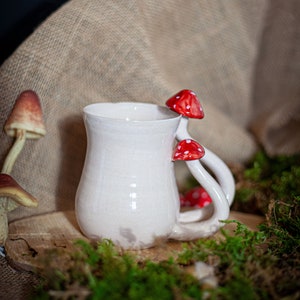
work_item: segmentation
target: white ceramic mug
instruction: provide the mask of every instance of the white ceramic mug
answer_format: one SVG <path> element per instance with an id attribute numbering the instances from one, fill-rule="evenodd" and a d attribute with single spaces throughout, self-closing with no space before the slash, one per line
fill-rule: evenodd
<path id="1" fill-rule="evenodd" d="M 117 245 L 125 249 L 140 249 L 154 246 L 157 239 L 166 239 L 189 240 L 212 235 L 224 224 L 219 220 L 227 220 L 229 213 L 229 209 L 234 193 L 234 184 L 231 173 L 224 163 L 215 155 L 207 149 L 203 159 L 217 178 L 221 185 L 211 177 L 198 160 L 187 161 L 188 166 L 195 177 L 211 196 L 213 203 L 213 213 L 205 220 L 204 209 L 180 213 L 180 204 L 174 171 L 174 163 L 172 156 L 175 140 L 184 134 L 184 129 L 180 129 L 181 116 L 167 108 L 152 104 L 128 102 L 121 103 L 98 103 L 89 105 L 84 108 L 84 119 L 87 135 L 87 149 L 85 162 L 76 196 L 76 216 L 82 232 L 91 239 L 98 239 L 105 238 L 110 239 Z"/>

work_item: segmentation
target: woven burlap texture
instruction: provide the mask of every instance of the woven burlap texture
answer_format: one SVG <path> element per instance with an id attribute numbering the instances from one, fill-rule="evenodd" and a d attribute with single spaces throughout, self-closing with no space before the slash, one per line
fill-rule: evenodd
<path id="1" fill-rule="evenodd" d="M 257 137 L 269 152 L 285 151 L 291 153 L 299 150 L 299 144 L 295 139 L 295 133 L 289 130 L 289 124 L 299 127 L 299 121 L 296 117 L 299 104 L 296 100 L 295 84 L 297 69 L 287 59 L 279 65 L 295 69 L 285 83 L 292 92 L 290 98 L 281 87 L 276 54 L 281 60 L 289 55 L 283 48 L 291 51 L 297 31 L 295 14 L 299 8 L 299 1 L 281 2 L 281 8 L 276 7 L 281 1 L 273 1 L 271 8 L 266 0 L 242 1 L 238 0 L 184 1 L 167 0 L 129 1 L 71 0 L 52 15 L 32 33 L 0 68 L 0 102 L 1 106 L 0 125 L 2 129 L 16 98 L 23 89 L 34 89 L 40 97 L 48 134 L 39 141 L 28 141 L 16 163 L 12 174 L 27 190 L 39 199 L 39 209 L 18 208 L 9 215 L 11 220 L 35 214 L 74 208 L 74 199 L 85 156 L 86 138 L 82 117 L 82 109 L 87 104 L 106 101 L 134 101 L 164 104 L 167 99 L 178 91 L 185 88 L 194 90 L 201 100 L 205 114 L 205 119 L 190 122 L 190 134 L 202 144 L 211 149 L 227 162 L 243 162 L 248 160 L 257 149 Z M 2 163 L 13 141 L 1 131 L 1 147 L 0 158 Z M 286 28 L 284 37 L 278 34 L 284 30 L 272 23 L 272 15 L 276 14 L 282 13 L 277 21 Z M 285 129 L 277 140 L 276 127 L 285 125 Z M 255 129 L 256 137 L 247 129 L 251 126 Z M 294 59 L 299 58 L 294 50 Z"/>

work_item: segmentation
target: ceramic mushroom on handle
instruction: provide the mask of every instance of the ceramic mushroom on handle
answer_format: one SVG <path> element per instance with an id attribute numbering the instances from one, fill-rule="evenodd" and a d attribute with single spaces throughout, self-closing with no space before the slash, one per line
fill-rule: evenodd
<path id="1" fill-rule="evenodd" d="M 235 191 L 235 186 L 233 177 L 231 172 L 227 166 L 218 156 L 208 149 L 200 145 L 192 139 L 187 130 L 188 122 L 189 118 L 203 119 L 204 113 L 196 94 L 190 90 L 182 90 L 167 100 L 166 104 L 169 108 L 182 116 L 176 135 L 177 140 L 181 141 L 178 145 L 173 160 L 185 160 L 188 168 L 192 174 L 199 183 L 209 194 L 213 202 L 214 210 L 212 217 L 208 220 L 201 222 L 204 229 L 202 236 L 206 235 L 205 230 L 207 230 L 207 235 L 211 234 L 212 226 L 217 228 L 222 225 L 216 221 L 228 219 L 229 209 L 224 209 L 226 200 L 228 208 L 232 203 Z M 206 217 L 204 209 L 197 209 L 192 211 L 181 213 L 179 219 L 181 223 L 189 223 L 184 225 L 184 229 L 179 223 L 173 233 L 172 237 L 179 240 L 182 235 L 186 240 L 186 233 L 189 232 L 191 238 L 196 238 L 200 235 L 196 231 L 198 227 L 198 223 L 190 223 L 201 220 Z M 217 182 L 201 164 L 202 163 L 213 172 L 217 180 Z M 201 162 L 198 160 L 201 158 Z"/>

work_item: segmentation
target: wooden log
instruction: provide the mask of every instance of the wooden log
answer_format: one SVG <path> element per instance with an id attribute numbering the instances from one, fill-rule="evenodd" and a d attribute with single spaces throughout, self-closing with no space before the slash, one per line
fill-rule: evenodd
<path id="1" fill-rule="evenodd" d="M 60 268 L 67 267 L 70 259 L 70 253 L 75 251 L 74 241 L 80 239 L 88 240 L 83 235 L 80 230 L 77 223 L 74 211 L 67 211 L 63 212 L 56 212 L 43 215 L 34 216 L 9 223 L 9 235 L 5 246 L 8 257 L 12 266 L 18 268 L 30 271 L 43 271 L 50 262 L 45 260 L 51 260 L 51 266 L 56 266 Z M 150 259 L 154 261 L 161 261 L 167 259 L 171 256 L 175 256 L 182 248 L 182 242 L 168 241 L 167 243 L 158 241 L 156 246 L 152 248 L 129 252 L 134 254 L 138 260 Z M 236 220 L 246 225 L 249 229 L 254 230 L 264 219 L 260 216 L 231 211 L 229 219 Z M 234 231 L 235 223 L 226 224 L 224 228 L 230 231 Z M 212 238 L 221 238 L 220 233 L 216 233 Z"/>

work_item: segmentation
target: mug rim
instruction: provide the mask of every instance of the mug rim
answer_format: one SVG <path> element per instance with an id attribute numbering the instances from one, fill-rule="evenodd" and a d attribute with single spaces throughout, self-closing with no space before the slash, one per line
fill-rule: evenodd
<path id="1" fill-rule="evenodd" d="M 134 102 L 97 102 L 86 105 L 83 109 L 83 112 L 85 115 L 99 119 L 130 123 L 160 122 L 168 122 L 168 121 L 181 118 L 181 115 L 173 111 L 166 106 L 162 106 L 157 104 L 152 103 Z M 155 113 L 161 117 L 155 117 L 144 119 L 133 118 L 117 116 L 117 114 L 113 114 L 114 109 L 115 111 L 119 108 L 125 108 L 129 110 L 131 108 L 131 112 L 135 112 L 139 109 L 145 109 L 144 113 L 150 112 Z M 105 113 L 99 113 L 101 112 L 100 108 L 106 109 Z"/>

